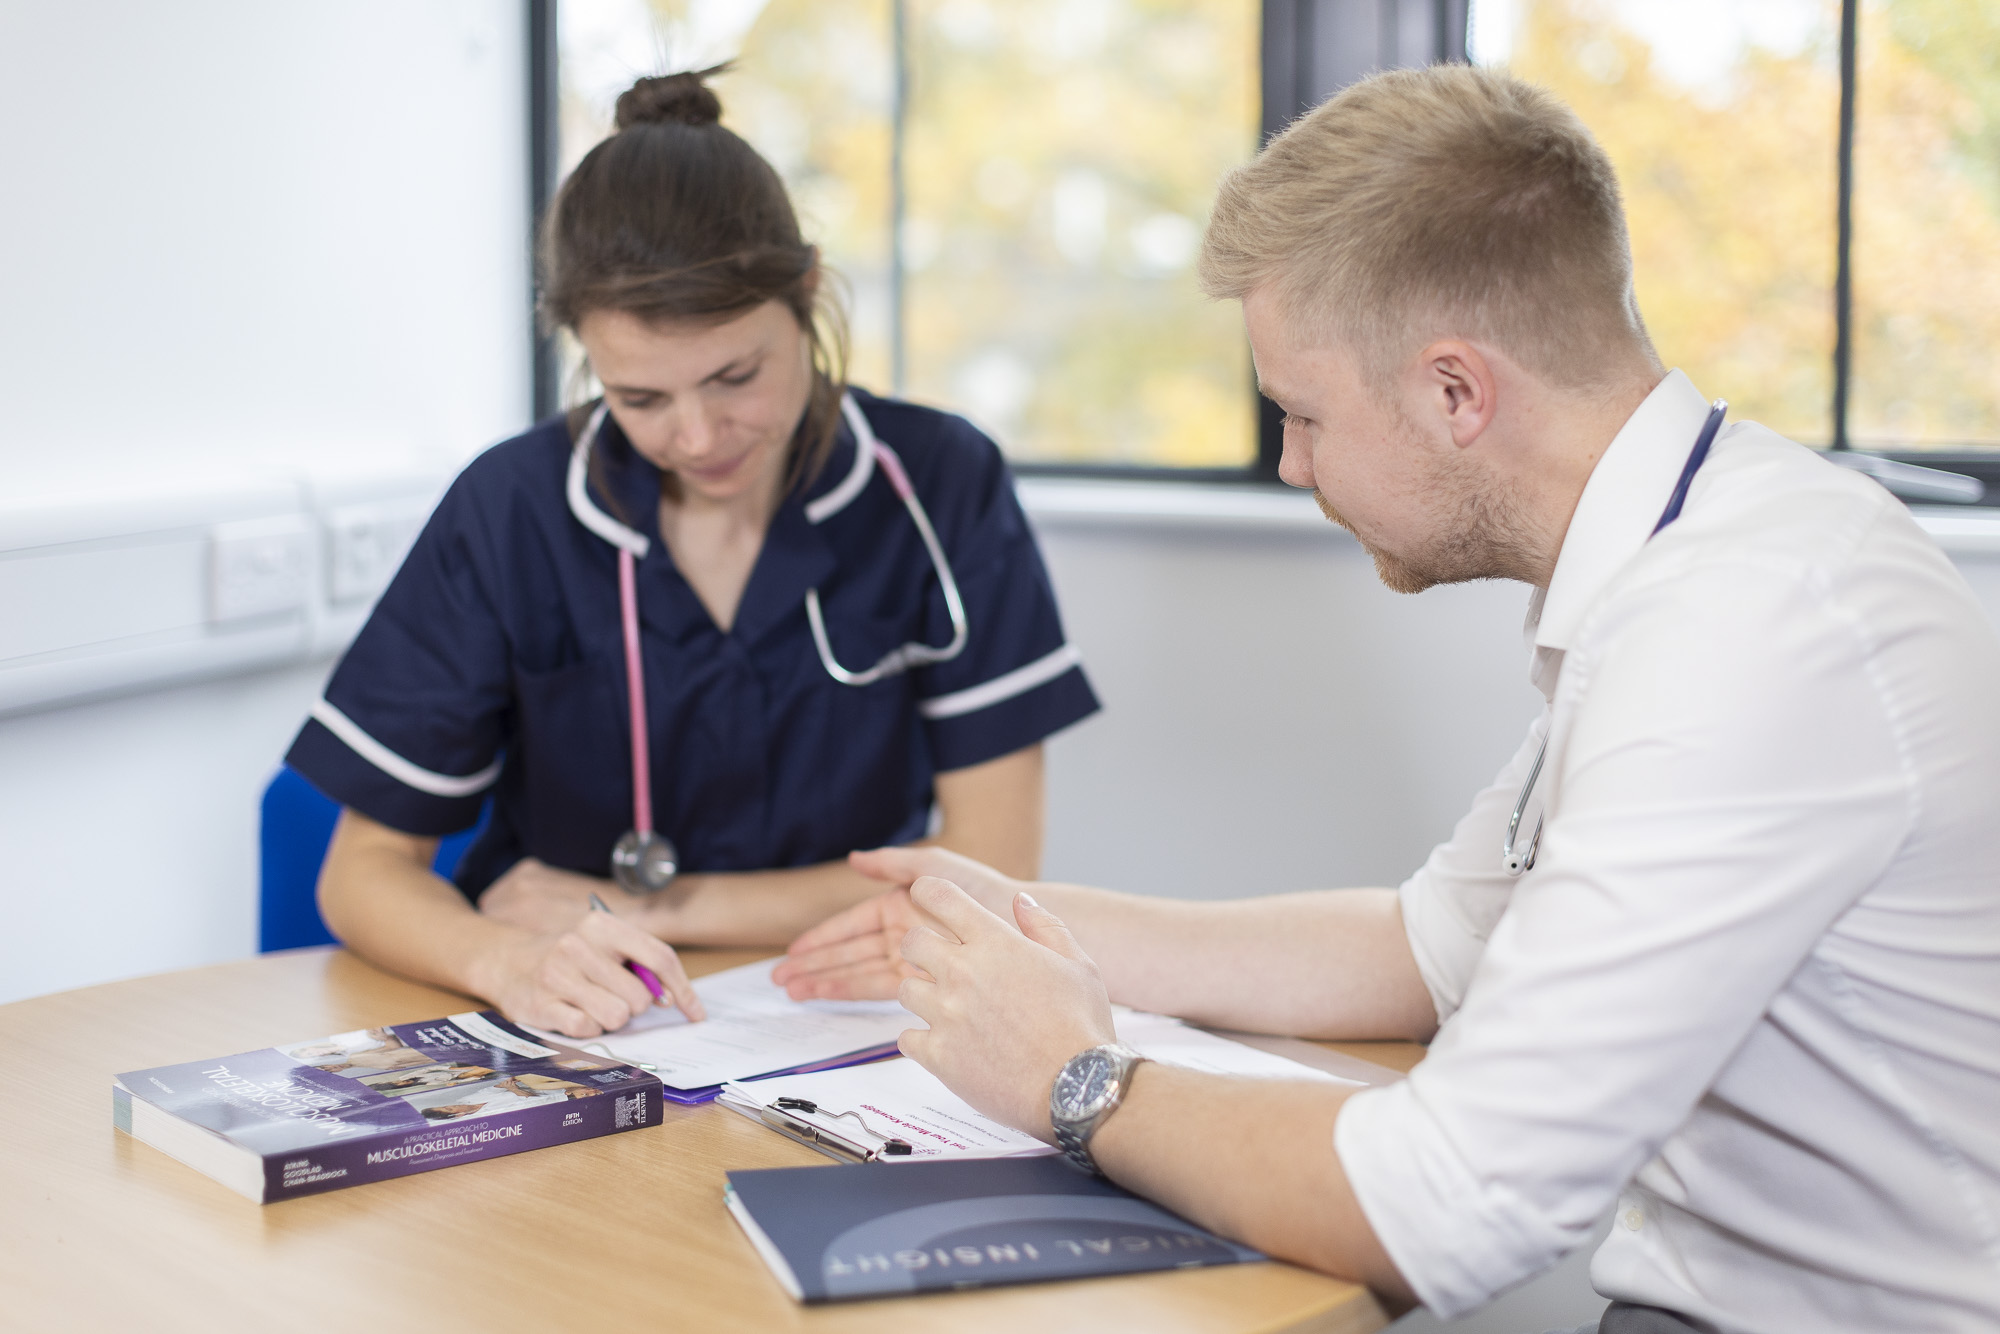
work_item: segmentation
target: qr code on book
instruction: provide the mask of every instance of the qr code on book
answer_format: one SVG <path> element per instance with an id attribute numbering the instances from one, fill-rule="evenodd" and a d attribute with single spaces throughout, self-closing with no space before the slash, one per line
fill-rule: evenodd
<path id="1" fill-rule="evenodd" d="M 615 1097 L 614 1102 L 614 1129 L 624 1129 L 634 1125 L 646 1124 L 647 1116 L 646 1098 L 642 1092 L 628 1097 Z"/>

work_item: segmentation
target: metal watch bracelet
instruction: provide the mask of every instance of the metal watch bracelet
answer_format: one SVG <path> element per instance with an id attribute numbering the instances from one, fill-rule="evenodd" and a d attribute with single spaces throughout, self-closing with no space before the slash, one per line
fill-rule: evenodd
<path id="1" fill-rule="evenodd" d="M 1121 1042 L 1095 1046 L 1071 1058 L 1052 1085 L 1050 1099 L 1051 1124 L 1058 1146 L 1073 1164 L 1096 1175 L 1103 1175 L 1088 1147 L 1092 1137 L 1118 1108 L 1129 1090 L 1132 1069 L 1147 1058 Z M 1107 1087 L 1088 1107 L 1073 1113 L 1064 1107 L 1061 1095 L 1066 1086 L 1073 1083 L 1093 1063 L 1109 1063 Z"/>

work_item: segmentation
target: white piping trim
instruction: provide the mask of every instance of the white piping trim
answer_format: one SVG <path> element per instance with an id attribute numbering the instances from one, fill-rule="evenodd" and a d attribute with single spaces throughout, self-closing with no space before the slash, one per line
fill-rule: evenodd
<path id="1" fill-rule="evenodd" d="M 805 506 L 805 515 L 809 522 L 818 524 L 849 505 L 869 483 L 874 467 L 874 456 L 877 440 L 868 421 L 851 396 L 844 393 L 841 406 L 843 415 L 855 437 L 856 457 L 848 475 L 833 489 Z"/>
<path id="2" fill-rule="evenodd" d="M 503 763 L 498 759 L 475 774 L 463 777 L 445 775 L 420 767 L 398 755 L 373 738 L 327 700 L 320 698 L 308 712 L 359 756 L 404 785 L 435 796 L 453 798 L 471 795 L 491 786 L 500 772 Z"/>
<path id="3" fill-rule="evenodd" d="M 1072 645 L 1066 643 L 1042 658 L 981 684 L 919 702 L 919 714 L 928 719 L 940 719 L 958 716 L 983 709 L 1033 689 L 1054 679 L 1081 662 L 1080 652 Z"/>
<path id="4" fill-rule="evenodd" d="M 586 486 L 589 455 L 608 412 L 608 405 L 600 403 L 573 449 L 568 469 L 566 491 L 569 507 L 574 515 L 586 528 L 613 545 L 631 551 L 635 557 L 644 558 L 651 543 L 646 536 L 617 521 L 594 505 L 589 499 Z"/>

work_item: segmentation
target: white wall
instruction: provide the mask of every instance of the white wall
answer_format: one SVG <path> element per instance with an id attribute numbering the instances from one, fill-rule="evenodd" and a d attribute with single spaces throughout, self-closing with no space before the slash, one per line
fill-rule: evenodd
<path id="1" fill-rule="evenodd" d="M 181 475 L 208 466 L 255 470 L 304 458 L 444 451 L 460 458 L 524 418 L 529 337 L 523 9 L 503 0 L 210 0 L 164 5 L 145 0 L 0 1 L 0 172 L 10 200 L 0 222 L 0 478 L 7 487 L 96 487 L 124 473 Z"/>
<path id="2" fill-rule="evenodd" d="M 1291 515 L 1257 522 L 1077 514 L 1049 504 L 1046 483 L 1027 488 L 1068 624 L 1107 708 L 1051 744 L 1048 875 L 1185 897 L 1226 897 L 1314 886 L 1395 883 L 1409 873 L 1518 742 L 1539 701 L 1525 682 L 1521 588 L 1486 583 L 1403 597 L 1382 590 L 1360 549 L 1294 496 Z M 140 972 L 237 957 L 255 948 L 255 799 L 328 668 L 324 662 L 0 721 L 0 1001 Z M 2000 619 L 2000 519 L 1991 551 L 1954 552 L 1990 612 Z"/>
<path id="3" fill-rule="evenodd" d="M 1309 887 L 1397 884 L 1414 869 L 1521 741 L 1542 700 L 1526 681 L 1525 586 L 1497 582 L 1434 589 L 1413 598 L 1385 590 L 1356 542 L 1324 521 L 1302 493 L 1241 500 L 1223 493 L 1206 519 L 1204 501 L 1160 501 L 1149 514 L 1115 498 L 1116 488 L 1030 479 L 1024 486 L 1070 629 L 1107 709 L 1052 742 L 1048 876 L 1185 897 L 1231 897 Z M 1995 621 L 2000 621 L 2000 513 L 1937 509 L 1919 511 Z"/>
<path id="4" fill-rule="evenodd" d="M 1405 598 L 1382 588 L 1365 553 L 1298 496 L 1306 523 L 1259 527 L 1175 519 L 1106 523 L 1089 517 L 1044 515 L 1038 522 L 1067 623 L 1106 706 L 1103 714 L 1058 737 L 1051 747 L 1051 827 L 1045 868 L 1050 876 L 1188 897 L 1231 897 L 1305 887 L 1399 883 L 1450 828 L 1468 799 L 1517 746 L 1540 701 L 1526 681 L 1521 626 L 1527 597 L 1519 585 L 1472 584 Z"/>
<path id="5" fill-rule="evenodd" d="M 107 514 L 173 509 L 177 526 L 237 515 L 199 513 L 204 498 L 262 488 L 337 497 L 392 474 L 434 475 L 527 421 L 529 346 L 524 6 L 504 0 L 190 0 L 0 0 L 0 177 L 9 187 L 0 232 L 0 522 L 14 579 L 0 579 L 0 633 L 26 615 L 24 566 L 71 521 L 94 542 Z M 274 671 L 0 719 L 0 999 L 239 956 L 255 949 L 255 801 L 328 664 L 298 661 Z"/>
<path id="6" fill-rule="evenodd" d="M 0 720 L 0 1002 L 51 991 L 245 956 L 257 952 L 258 799 L 328 670 L 322 662 Z"/>

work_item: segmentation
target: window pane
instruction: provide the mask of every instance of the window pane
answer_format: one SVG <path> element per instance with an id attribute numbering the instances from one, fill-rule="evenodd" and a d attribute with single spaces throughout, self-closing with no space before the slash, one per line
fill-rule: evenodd
<path id="1" fill-rule="evenodd" d="M 1874 448 L 2000 446 L 2000 5 L 1988 0 L 1890 0 L 1861 6 L 1853 250 L 1855 343 L 1850 431 L 1856 446 Z"/>
<path id="2" fill-rule="evenodd" d="M 727 125 L 764 153 L 786 182 L 804 230 L 847 290 L 853 349 L 851 376 L 859 385 L 888 388 L 889 143 L 891 86 L 888 0 L 598 0 L 565 0 L 559 5 L 563 173 L 611 131 L 614 99 L 640 75 L 708 66 L 735 57 L 734 69 L 714 82 Z"/>
<path id="3" fill-rule="evenodd" d="M 1241 0 L 911 0 L 907 262 L 910 393 L 964 410 L 998 436 L 1016 459 L 1170 465 L 1244 466 L 1255 460 L 1255 415 L 1246 345 L 1235 306 L 1207 302 L 1195 285 L 1191 263 L 1217 178 L 1255 152 L 1259 126 L 1259 6 Z"/>
<path id="4" fill-rule="evenodd" d="M 1601 141 L 1619 171 L 1631 229 L 1639 304 L 1663 360 L 1686 370 L 1702 393 L 1730 398 L 1734 417 L 1754 419 L 1804 442 L 1822 444 L 1830 439 L 1838 92 L 1838 5 L 1820 0 L 1686 0 L 1670 5 L 1648 0 L 1475 0 L 1472 34 L 1476 60 L 1501 64 L 1565 97 Z"/>
<path id="5" fill-rule="evenodd" d="M 905 338 L 909 395 L 969 413 L 1018 459 L 1241 467 L 1255 460 L 1255 419 L 1247 351 L 1235 307 L 1206 302 L 1195 286 L 1191 262 L 1217 178 L 1255 151 L 1258 129 L 1259 5 L 1244 0 L 907 0 L 910 95 L 906 125 Z M 728 124 L 765 153 L 788 183 L 806 229 L 851 288 L 856 383 L 890 391 L 890 120 L 893 77 L 889 0 L 567 0 L 560 7 L 564 170 L 609 131 L 612 101 L 636 75 L 738 58 L 717 85 Z"/>

